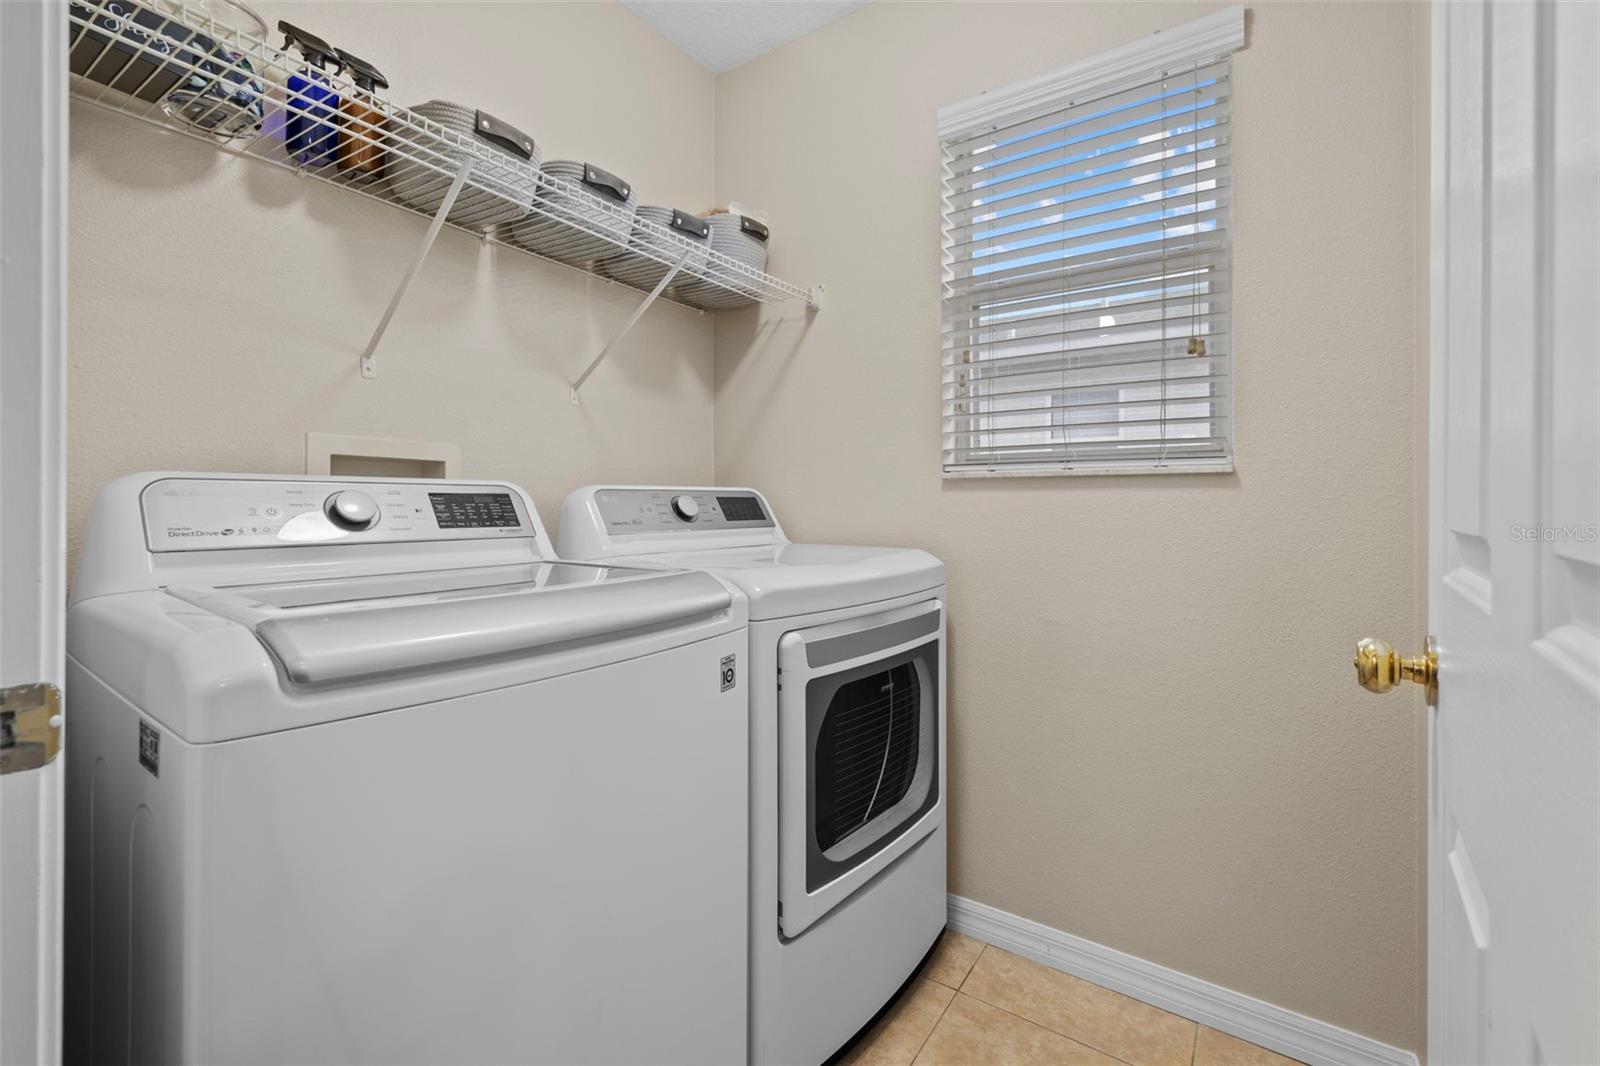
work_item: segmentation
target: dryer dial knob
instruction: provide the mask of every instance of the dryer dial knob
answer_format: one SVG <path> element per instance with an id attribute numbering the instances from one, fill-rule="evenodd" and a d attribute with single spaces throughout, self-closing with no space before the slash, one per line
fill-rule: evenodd
<path id="1" fill-rule="evenodd" d="M 377 502 L 367 493 L 357 490 L 343 490 L 330 496 L 325 503 L 325 513 L 336 526 L 353 531 L 368 530 L 377 524 L 380 516 Z"/>
<path id="2" fill-rule="evenodd" d="M 700 508 L 698 502 L 694 497 L 686 495 L 679 495 L 672 498 L 671 507 L 675 515 L 685 522 L 694 522 L 698 516 Z"/>

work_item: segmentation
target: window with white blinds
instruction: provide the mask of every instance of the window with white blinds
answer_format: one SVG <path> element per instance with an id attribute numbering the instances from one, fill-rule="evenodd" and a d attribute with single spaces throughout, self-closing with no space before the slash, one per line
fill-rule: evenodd
<path id="1" fill-rule="evenodd" d="M 1242 41 L 1243 9 L 1232 8 L 1087 63 L 940 111 L 943 170 L 943 459 L 947 474 L 989 474 L 1217 471 L 1232 469 L 1232 339 L 1230 331 L 1230 53 Z"/>

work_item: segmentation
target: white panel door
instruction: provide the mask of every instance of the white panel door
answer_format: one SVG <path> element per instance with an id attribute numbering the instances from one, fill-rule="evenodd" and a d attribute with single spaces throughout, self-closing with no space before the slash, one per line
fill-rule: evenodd
<path id="1" fill-rule="evenodd" d="M 1600 7 L 1592 3 L 1444 3 L 1433 6 L 1433 100 L 1430 628 L 1440 641 L 1440 697 L 1431 722 L 1429 1059 L 1436 1063 L 1600 1063 L 1600 853 L 1600 541 L 1596 530 L 1600 405 L 1600 76 Z"/>
<path id="2" fill-rule="evenodd" d="M 63 674 L 62 625 L 65 598 L 63 511 L 62 403 L 66 107 L 66 4 L 0 2 L 0 719 L 5 727 L 0 744 L 0 1065 L 60 1062 L 60 1026 L 62 759 L 52 757 L 59 730 L 49 724 Z"/>

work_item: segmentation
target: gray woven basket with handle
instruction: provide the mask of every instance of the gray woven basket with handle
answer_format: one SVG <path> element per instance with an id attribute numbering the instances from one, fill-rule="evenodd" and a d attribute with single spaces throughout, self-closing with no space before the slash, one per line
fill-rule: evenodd
<path id="1" fill-rule="evenodd" d="M 543 164 L 542 174 L 563 184 L 564 189 L 542 184 L 534 201 L 535 211 L 520 220 L 502 225 L 498 233 L 501 239 L 534 252 L 564 262 L 587 267 L 606 257 L 617 255 L 630 242 L 637 197 L 631 184 L 591 163 L 557 159 Z M 614 241 L 596 233 L 614 235 Z"/>
<path id="2" fill-rule="evenodd" d="M 437 99 L 396 113 L 388 122 L 385 143 L 389 161 L 384 175 L 395 198 L 421 212 L 432 214 L 440 207 L 462 162 L 470 157 L 475 161 L 469 184 L 463 187 L 447 218 L 457 225 L 481 229 L 527 215 L 538 185 L 533 172 L 538 169 L 543 156 L 533 139 L 507 123 L 472 107 Z"/>
<path id="3" fill-rule="evenodd" d="M 636 208 L 636 221 L 630 243 L 633 248 L 646 249 L 669 262 L 663 262 L 637 252 L 626 252 L 601 260 L 598 267 L 605 275 L 630 286 L 648 291 L 656 286 L 674 263 L 688 252 L 684 268 L 690 272 L 704 270 L 709 242 L 709 228 L 703 220 L 687 212 L 663 206 L 647 205 Z M 669 230 L 669 234 L 663 235 L 638 223 L 654 223 Z M 681 273 L 668 292 L 673 292 L 691 279 Z"/>
<path id="4" fill-rule="evenodd" d="M 768 227 L 758 220 L 731 213 L 718 213 L 704 217 L 711 228 L 709 238 L 711 249 L 757 271 L 764 272 L 768 261 Z M 679 289 L 677 296 L 686 304 L 708 310 L 721 310 L 748 306 L 758 302 L 754 295 L 708 280 L 690 279 Z"/>

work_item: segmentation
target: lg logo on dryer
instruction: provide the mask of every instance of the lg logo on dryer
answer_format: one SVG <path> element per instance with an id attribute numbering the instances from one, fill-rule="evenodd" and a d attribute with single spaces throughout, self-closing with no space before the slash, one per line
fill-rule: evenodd
<path id="1" fill-rule="evenodd" d="M 736 658 L 733 654 L 721 658 L 720 669 L 720 679 L 721 691 L 728 691 L 736 686 Z"/>
<path id="2" fill-rule="evenodd" d="M 139 724 L 139 763 L 154 776 L 159 777 L 160 749 L 161 733 L 142 720 Z"/>

